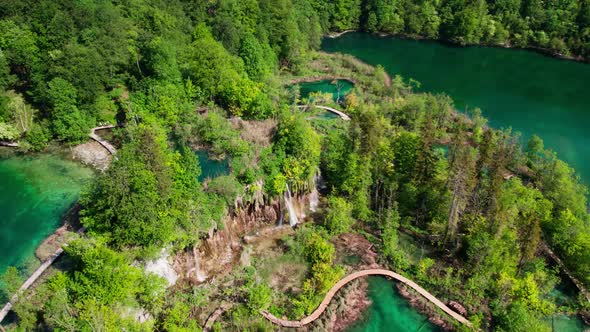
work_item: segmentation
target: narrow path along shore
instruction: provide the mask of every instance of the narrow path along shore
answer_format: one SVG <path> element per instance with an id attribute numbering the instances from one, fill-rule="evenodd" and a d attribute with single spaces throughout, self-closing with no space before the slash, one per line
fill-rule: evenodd
<path id="1" fill-rule="evenodd" d="M 345 30 L 340 32 L 333 32 L 326 35 L 326 37 L 331 38 L 337 38 L 342 36 L 343 35 L 348 33 L 357 31 L 358 30 L 350 29 L 349 30 Z"/>
<path id="2" fill-rule="evenodd" d="M 317 105 L 307 106 L 309 105 L 299 105 L 296 107 L 304 109 L 311 107 L 315 107 L 316 108 L 325 110 L 333 113 L 337 115 L 344 120 L 348 121 L 351 120 L 350 116 L 340 111 L 330 107 Z"/>
<path id="3" fill-rule="evenodd" d="M 355 85 L 359 83 L 356 79 L 350 77 L 331 75 L 320 75 L 318 76 L 311 76 L 296 78 L 290 80 L 285 84 L 290 85 L 304 83 L 309 83 L 328 80 L 332 81 L 336 80 L 347 81 Z"/>
<path id="4" fill-rule="evenodd" d="M 550 257 L 558 264 L 560 268 L 575 285 L 584 296 L 590 304 L 590 294 L 584 286 L 568 269 L 563 262 L 550 248 L 545 242 L 541 242 L 540 246 L 541 250 L 547 254 Z"/>
<path id="5" fill-rule="evenodd" d="M 64 250 L 61 246 L 44 262 L 34 272 L 21 286 L 18 290 L 5 305 L 0 312 L 0 323 L 3 321 L 12 308 L 13 304 L 18 298 L 19 294 L 31 287 L 44 272 L 54 263 L 56 259 L 60 257 Z M 83 227 L 78 230 L 79 235 L 85 232 L 85 228 Z"/>
<path id="6" fill-rule="evenodd" d="M 104 125 L 106 126 L 101 126 L 92 128 L 90 134 L 89 133 L 90 138 L 91 138 L 100 144 L 106 149 L 116 158 L 116 149 L 109 143 L 98 135 L 96 133 L 97 130 L 107 129 L 111 129 L 117 127 L 116 125 Z"/>
<path id="7" fill-rule="evenodd" d="M 321 303 L 312 314 L 300 320 L 292 321 L 278 318 L 267 311 L 261 310 L 260 313 L 271 322 L 279 326 L 297 328 L 302 327 L 314 321 L 319 318 L 328 306 L 330 302 L 337 292 L 348 283 L 358 278 L 373 275 L 379 275 L 388 277 L 394 279 L 407 285 L 415 290 L 439 308 L 459 322 L 469 327 L 472 327 L 471 322 L 461 315 L 451 309 L 427 291 L 412 281 L 395 272 L 383 269 L 369 269 L 355 272 L 343 278 L 330 289 Z"/>
<path id="8" fill-rule="evenodd" d="M 205 324 L 204 329 L 205 332 L 211 331 L 214 323 L 223 313 L 233 306 L 233 303 L 224 303 L 213 312 L 208 318 Z"/>

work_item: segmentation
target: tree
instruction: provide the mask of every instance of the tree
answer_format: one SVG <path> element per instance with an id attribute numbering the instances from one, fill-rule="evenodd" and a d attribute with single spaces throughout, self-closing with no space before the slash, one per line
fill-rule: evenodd
<path id="1" fill-rule="evenodd" d="M 98 178 L 94 186 L 90 191 L 83 194 L 81 201 L 84 208 L 82 222 L 92 233 L 105 234 L 113 245 L 120 247 L 131 245 L 149 246 L 161 246 L 173 240 L 176 212 L 173 208 L 173 180 L 171 170 L 168 165 L 174 162 L 171 154 L 167 150 L 165 138 L 161 131 L 141 124 L 133 133 L 134 140 L 126 145 L 118 153 L 118 158 L 106 172 Z"/>
<path id="2" fill-rule="evenodd" d="M 13 141 L 19 138 L 20 134 L 17 129 L 13 126 L 12 125 L 1 122 L 0 123 L 0 140 L 3 141 Z"/>
<path id="3" fill-rule="evenodd" d="M 272 291 L 268 285 L 264 284 L 256 284 L 249 288 L 247 294 L 247 304 L 251 311 L 256 313 L 260 310 L 266 310 L 270 305 L 272 301 Z"/>
<path id="4" fill-rule="evenodd" d="M 77 92 L 73 85 L 67 81 L 61 78 L 55 78 L 48 83 L 49 88 L 48 92 L 53 109 L 52 118 L 52 123 L 53 131 L 59 139 L 74 143 L 79 142 L 85 139 L 90 131 L 91 121 L 84 113 L 77 108 Z"/>
<path id="5" fill-rule="evenodd" d="M 22 284 L 23 280 L 16 268 L 11 266 L 4 272 L 0 278 L 0 285 L 1 295 L 8 301 L 18 290 Z"/>
<path id="6" fill-rule="evenodd" d="M 445 241 L 453 243 L 456 241 L 456 237 L 459 227 L 460 218 L 462 213 L 467 206 L 467 201 L 469 196 L 475 185 L 475 151 L 472 147 L 464 145 L 466 141 L 466 137 L 461 134 L 457 135 L 451 148 L 449 188 L 452 195 Z"/>
<path id="7" fill-rule="evenodd" d="M 276 66 L 273 52 L 269 49 L 265 49 L 264 47 L 253 34 L 247 33 L 242 40 L 238 55 L 243 59 L 245 65 L 245 69 L 248 74 L 249 78 L 255 81 L 265 81 L 272 72 L 272 68 Z"/>
<path id="8" fill-rule="evenodd" d="M 325 225 L 332 235 L 337 235 L 348 232 L 355 221 L 352 217 L 352 208 L 351 204 L 341 197 L 335 196 L 328 196 L 328 211 L 326 215 L 324 223 Z"/>

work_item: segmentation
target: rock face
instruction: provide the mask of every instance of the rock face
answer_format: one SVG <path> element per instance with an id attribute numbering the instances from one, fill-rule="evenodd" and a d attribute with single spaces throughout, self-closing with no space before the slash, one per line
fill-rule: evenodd
<path id="1" fill-rule="evenodd" d="M 94 141 L 89 141 L 89 142 L 75 146 L 72 151 L 73 157 L 76 160 L 78 160 L 87 165 L 89 165 L 101 171 L 105 171 L 109 166 L 112 160 L 112 155 L 102 146 L 98 142 Z"/>
<path id="2" fill-rule="evenodd" d="M 173 286 L 176 282 L 178 280 L 178 276 L 172 267 L 168 260 L 169 256 L 166 250 L 167 249 L 163 249 L 159 258 L 153 261 L 149 261 L 146 263 L 145 270 L 149 272 L 153 273 L 167 280 L 169 286 Z"/>
<path id="3" fill-rule="evenodd" d="M 187 250 L 175 256 L 174 268 L 180 276 L 196 284 L 201 283 L 214 276 L 230 271 L 234 265 L 239 264 L 243 249 L 243 245 L 257 237 L 246 235 L 258 229 L 278 226 L 286 213 L 284 203 L 279 200 L 275 200 L 265 203 L 261 197 L 250 204 L 238 201 L 232 212 L 225 218 L 222 229 L 210 229 L 206 239 L 204 239 L 198 247 Z M 293 203 L 299 219 L 305 218 L 304 212 L 309 205 L 309 195 L 293 197 Z M 290 227 L 287 220 L 282 227 Z"/>

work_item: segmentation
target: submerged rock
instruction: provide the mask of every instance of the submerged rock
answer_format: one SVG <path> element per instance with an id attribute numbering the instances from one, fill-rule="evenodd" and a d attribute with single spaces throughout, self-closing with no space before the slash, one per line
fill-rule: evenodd
<path id="1" fill-rule="evenodd" d="M 84 164 L 91 166 L 101 171 L 105 171 L 109 166 L 112 161 L 112 156 L 108 150 L 107 150 L 97 142 L 93 141 L 89 141 L 89 142 L 78 145 L 74 147 L 72 151 L 73 159 L 78 160 Z"/>

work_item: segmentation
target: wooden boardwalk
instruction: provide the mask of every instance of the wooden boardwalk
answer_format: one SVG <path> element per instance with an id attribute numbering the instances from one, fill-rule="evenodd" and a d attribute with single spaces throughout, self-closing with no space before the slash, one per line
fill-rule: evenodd
<path id="1" fill-rule="evenodd" d="M 565 265 L 561 259 L 557 256 L 545 242 L 540 242 L 540 249 L 553 259 L 559 266 L 564 274 L 566 274 L 568 277 L 575 285 L 583 295 L 590 304 L 590 294 L 584 286 L 569 270 Z"/>
<path id="2" fill-rule="evenodd" d="M 317 105 L 307 106 L 309 105 L 299 105 L 296 107 L 300 108 L 307 109 L 305 108 L 314 107 L 320 109 L 322 109 L 328 111 L 337 115 L 344 120 L 348 121 L 351 120 L 350 116 L 340 111 L 330 107 Z"/>
<path id="3" fill-rule="evenodd" d="M 300 328 L 318 319 L 328 306 L 331 300 L 340 289 L 348 283 L 358 278 L 373 275 L 379 275 L 388 277 L 404 283 L 415 290 L 443 311 L 461 323 L 472 328 L 471 322 L 461 315 L 451 309 L 427 291 L 417 284 L 401 275 L 391 271 L 383 269 L 369 269 L 355 272 L 343 278 L 330 289 L 321 303 L 312 314 L 300 320 L 293 321 L 281 319 L 276 317 L 267 311 L 260 310 L 260 313 L 267 319 L 273 323 L 285 327 Z"/>
<path id="4" fill-rule="evenodd" d="M 54 263 L 56 259 L 60 257 L 64 250 L 61 246 L 44 262 L 42 263 L 40 267 L 36 269 L 32 275 L 24 282 L 18 290 L 5 305 L 0 312 L 0 324 L 12 308 L 14 302 L 18 299 L 18 295 L 32 286 L 43 273 Z M 85 227 L 83 227 L 78 230 L 79 235 L 85 232 Z"/>
<path id="5" fill-rule="evenodd" d="M 116 156 L 116 150 L 110 143 L 103 139 L 95 133 L 98 130 L 115 128 L 117 126 L 113 125 L 104 125 L 106 126 L 102 126 L 96 127 L 91 129 L 89 136 L 94 140 L 100 144 L 112 154 L 110 155 Z"/>
<path id="6" fill-rule="evenodd" d="M 223 313 L 233 306 L 233 303 L 224 303 L 213 312 L 208 318 L 205 324 L 204 329 L 205 332 L 211 331 L 214 323 Z"/>

